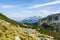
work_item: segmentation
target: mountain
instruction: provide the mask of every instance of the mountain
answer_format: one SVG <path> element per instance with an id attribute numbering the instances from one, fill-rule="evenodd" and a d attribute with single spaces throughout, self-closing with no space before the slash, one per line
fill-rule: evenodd
<path id="1" fill-rule="evenodd" d="M 29 28 L 23 24 L 22 24 L 11 19 L 10 19 L 1 13 L 0 14 L 0 40 L 44 40 L 42 39 L 50 40 L 48 39 L 52 40 L 51 39 L 53 40 L 55 38 L 53 36 L 49 36 L 49 35 L 42 34 L 35 29 L 33 28 Z M 32 25 L 31 24 L 31 26 L 32 26 Z"/>
<path id="2" fill-rule="evenodd" d="M 29 17 L 22 20 L 21 22 L 24 23 L 26 22 L 32 24 L 36 24 L 40 18 L 41 19 L 43 18 L 39 16 L 32 16 L 34 17 Z"/>
<path id="3" fill-rule="evenodd" d="M 43 28 L 48 29 L 54 32 L 59 33 L 60 33 L 60 13 L 56 13 L 58 14 L 53 14 L 46 17 L 38 21 L 38 26 L 42 26 Z"/>

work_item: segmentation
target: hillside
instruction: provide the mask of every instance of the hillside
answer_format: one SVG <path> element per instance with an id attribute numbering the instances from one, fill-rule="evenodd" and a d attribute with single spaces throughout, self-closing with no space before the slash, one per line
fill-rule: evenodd
<path id="1" fill-rule="evenodd" d="M 25 28 L 25 26 L 15 21 L 10 19 L 4 15 L 0 13 L 0 40 L 41 40 L 41 36 L 43 40 L 44 39 L 48 39 L 46 40 L 50 39 L 50 40 L 54 38 L 54 37 L 43 34 L 41 34 L 35 29 L 29 28 Z"/>
<path id="2" fill-rule="evenodd" d="M 58 35 L 60 38 L 60 36 L 59 36 L 60 35 L 60 18 L 60 13 L 56 13 L 58 14 L 53 14 L 46 17 L 38 21 L 38 26 L 48 30 L 52 32 L 53 34 L 53 31 L 55 35 L 55 33 L 58 34 L 57 37 Z M 45 34 L 47 34 L 46 32 Z M 50 33 L 50 35 L 51 35 L 51 34 Z"/>
<path id="3" fill-rule="evenodd" d="M 37 38 L 36 39 L 34 39 L 34 37 L 36 37 L 35 35 L 33 38 L 32 36 L 29 36 L 28 32 L 23 31 L 24 29 L 23 28 L 17 27 L 15 25 L 13 25 L 3 20 L 0 19 L 0 40 L 15 40 L 15 36 L 18 36 L 19 38 L 23 40 L 37 40 Z M 27 31 L 27 30 L 26 30 Z M 32 38 L 31 38 L 32 37 Z"/>

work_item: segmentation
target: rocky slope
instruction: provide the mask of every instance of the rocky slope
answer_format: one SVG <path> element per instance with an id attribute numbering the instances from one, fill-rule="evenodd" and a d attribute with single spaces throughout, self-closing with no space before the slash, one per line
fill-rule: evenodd
<path id="1" fill-rule="evenodd" d="M 53 14 L 46 17 L 41 20 L 39 20 L 40 25 L 41 24 L 44 22 L 56 23 L 57 26 L 60 26 L 59 24 L 60 22 L 60 13 L 56 14 Z M 40 23 L 41 21 L 42 23 Z"/>
<path id="2" fill-rule="evenodd" d="M 45 29 L 47 29 L 56 33 L 59 33 L 60 35 L 60 13 L 56 13 L 58 14 L 53 14 L 46 17 L 38 21 L 38 26 L 40 26 L 44 28 Z"/>

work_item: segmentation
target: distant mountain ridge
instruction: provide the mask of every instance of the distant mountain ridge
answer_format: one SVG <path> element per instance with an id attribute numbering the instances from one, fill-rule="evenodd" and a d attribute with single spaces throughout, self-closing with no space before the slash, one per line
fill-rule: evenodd
<path id="1" fill-rule="evenodd" d="M 42 19 L 42 17 L 38 16 L 31 16 L 33 17 L 28 17 L 22 20 L 21 22 L 23 23 L 27 22 L 28 23 L 33 24 L 37 23 L 39 19 Z"/>

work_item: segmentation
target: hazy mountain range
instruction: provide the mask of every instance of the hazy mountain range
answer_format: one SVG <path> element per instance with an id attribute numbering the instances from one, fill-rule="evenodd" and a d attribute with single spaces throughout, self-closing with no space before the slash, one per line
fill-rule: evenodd
<path id="1" fill-rule="evenodd" d="M 33 17 L 28 17 L 20 21 L 20 23 L 27 23 L 25 22 L 32 24 L 33 24 L 37 23 L 39 19 L 43 19 L 42 18 L 41 16 L 31 16 Z"/>

